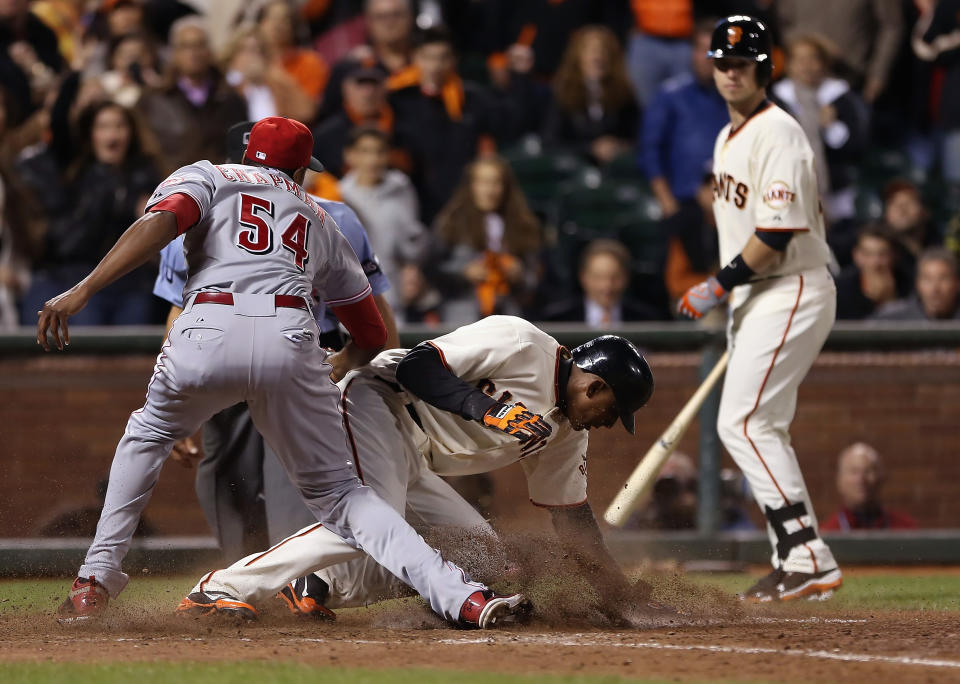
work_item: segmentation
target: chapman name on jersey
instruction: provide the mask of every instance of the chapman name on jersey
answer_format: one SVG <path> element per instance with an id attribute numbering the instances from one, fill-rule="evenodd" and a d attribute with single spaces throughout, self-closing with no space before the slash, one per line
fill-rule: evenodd
<path id="1" fill-rule="evenodd" d="M 189 276 L 183 291 L 184 298 L 202 289 L 255 294 L 287 294 L 308 297 L 315 291 L 329 304 L 338 305 L 360 300 L 371 292 L 368 279 L 354 252 L 334 221 L 300 186 L 278 171 L 242 165 L 214 165 L 206 160 L 180 168 L 160 184 L 146 205 L 148 209 L 170 195 L 184 193 L 196 202 L 200 212 L 199 222 L 187 231 L 184 240 L 184 250 Z"/>
<path id="2" fill-rule="evenodd" d="M 730 123 L 722 129 L 716 141 L 713 163 L 714 191 L 714 210 L 719 233 L 720 263 L 726 264 L 739 254 L 755 231 L 793 231 L 794 235 L 777 267 L 758 278 L 794 274 L 828 264 L 829 255 L 814 166 L 814 154 L 799 123 L 777 106 L 767 103 L 732 133 Z"/>

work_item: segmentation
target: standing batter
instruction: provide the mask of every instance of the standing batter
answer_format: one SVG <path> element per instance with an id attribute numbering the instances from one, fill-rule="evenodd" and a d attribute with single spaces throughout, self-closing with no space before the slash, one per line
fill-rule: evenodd
<path id="1" fill-rule="evenodd" d="M 444 560 L 395 511 L 357 478 L 347 445 L 336 387 L 330 380 L 371 359 L 387 337 L 360 263 L 335 224 L 301 187 L 307 167 L 320 167 L 311 156 L 313 141 L 308 127 L 291 119 L 267 117 L 252 129 L 243 165 L 216 165 L 203 161 L 181 168 L 162 183 L 148 202 L 147 214 L 132 225 L 87 278 L 47 303 L 39 314 L 37 342 L 49 350 L 48 331 L 59 349 L 69 342 L 66 319 L 81 309 L 95 293 L 156 253 L 179 233 L 187 232 L 185 247 L 189 276 L 185 289 L 187 305 L 170 330 L 148 388 L 145 406 L 132 414 L 116 451 L 98 531 L 71 591 L 57 613 L 64 622 L 97 616 L 129 581 L 120 568 L 134 530 L 174 442 L 191 434 L 216 411 L 245 400 L 258 430 L 271 445 L 327 537 L 327 565 L 367 553 L 423 595 L 439 615 L 467 626 L 487 627 L 527 606 L 522 596 L 496 597 L 484 586 L 467 580 L 463 570 Z M 341 352 L 331 357 L 317 344 L 318 329 L 307 300 L 314 289 L 336 312 L 353 337 Z M 250 610 L 209 591 L 191 596 L 197 613 L 230 607 L 242 616 Z M 539 416 L 529 417 L 529 425 L 549 429 Z"/>
<path id="2" fill-rule="evenodd" d="M 766 99 L 765 88 L 771 77 L 772 44 L 767 28 L 757 19 L 737 14 L 720 21 L 714 31 L 708 56 L 713 59 L 715 84 L 728 106 L 731 123 L 720 132 L 713 152 L 714 210 L 718 227 L 721 263 L 728 264 L 715 276 L 687 291 L 680 303 L 680 313 L 695 320 L 729 298 L 728 348 L 730 352 L 717 426 L 723 444 L 745 474 L 756 499 L 768 519 L 768 532 L 773 548 L 773 571 L 753 585 L 743 597 L 755 601 L 789 600 L 804 596 L 827 598 L 842 584 L 842 575 L 830 551 L 817 532 L 817 523 L 788 431 L 795 413 L 798 388 L 825 342 L 835 318 L 836 296 L 834 284 L 826 266 L 829 258 L 814 166 L 814 154 L 798 122 Z"/>
<path id="3" fill-rule="evenodd" d="M 605 335 L 569 351 L 531 323 L 515 317 L 492 316 L 414 347 L 383 352 L 368 365 L 351 373 L 341 382 L 344 419 L 357 473 L 401 514 L 406 509 L 409 522 L 473 530 L 479 534 L 494 534 L 488 523 L 439 476 L 488 472 L 520 461 L 525 474 L 531 503 L 550 510 L 557 533 L 590 568 L 588 577 L 602 587 L 627 582 L 605 548 L 599 528 L 586 498 L 588 429 L 613 426 L 619 419 L 632 434 L 635 412 L 649 400 L 653 389 L 652 373 L 642 355 L 627 339 Z M 246 603 L 272 596 L 293 579 L 317 569 L 325 558 L 324 540 L 309 526 L 267 551 L 206 575 L 200 584 Z M 396 593 L 392 577 L 369 559 L 359 559 L 327 569 L 283 589 L 283 596 L 294 611 L 330 617 L 325 607 L 358 606 Z M 490 417 L 504 412 L 511 403 L 541 415 L 553 429 L 542 438 L 521 443 L 502 432 L 489 430 Z"/>

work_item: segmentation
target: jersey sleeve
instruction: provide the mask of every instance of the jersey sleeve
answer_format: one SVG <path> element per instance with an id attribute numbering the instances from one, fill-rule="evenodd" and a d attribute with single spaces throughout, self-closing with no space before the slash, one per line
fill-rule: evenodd
<path id="1" fill-rule="evenodd" d="M 324 241 L 321 257 L 323 265 L 317 271 L 313 284 L 320 298 L 330 307 L 336 307 L 354 303 L 359 301 L 371 293 L 371 287 L 354 251 L 334 220 L 327 213 L 321 233 Z"/>
<path id="2" fill-rule="evenodd" d="M 184 194 L 195 201 L 199 210 L 199 220 L 203 219 L 211 206 L 216 186 L 216 182 L 213 174 L 218 173 L 209 162 L 199 162 L 180 168 L 159 184 L 146 204 L 146 212 L 165 199 L 175 194 Z"/>
<path id="3" fill-rule="evenodd" d="M 780 124 L 768 130 L 766 135 L 759 136 L 755 157 L 756 161 L 755 176 L 752 185 L 761 195 L 755 203 L 755 229 L 761 231 L 808 231 L 811 227 L 799 194 L 803 190 L 817 187 L 815 176 L 813 153 L 804 136 L 801 128 Z"/>
<path id="4" fill-rule="evenodd" d="M 367 233 L 355 212 L 344 204 L 337 222 L 341 231 L 344 235 L 355 253 L 368 280 L 371 288 L 372 294 L 379 295 L 390 289 L 390 284 L 370 243 Z"/>
<path id="5" fill-rule="evenodd" d="M 529 456 L 521 462 L 527 481 L 530 500 L 535 506 L 550 507 L 562 507 L 582 504 L 587 498 L 587 455 L 588 437 L 585 432 L 573 432 L 570 436 L 549 445 L 540 452 Z"/>
<path id="6" fill-rule="evenodd" d="M 183 250 L 183 235 L 169 243 L 161 250 L 159 271 L 153 289 L 153 294 L 168 302 L 172 305 L 180 308 L 184 307 L 183 292 L 187 277 L 187 268 Z"/>
<path id="7" fill-rule="evenodd" d="M 506 316 L 491 316 L 474 323 L 467 325 L 427 342 L 439 351 L 445 366 L 455 375 L 469 382 L 505 375 L 499 371 L 509 361 L 516 363 L 518 370 L 527 365 L 522 356 L 528 345 L 525 339 L 524 326 L 533 326 L 522 320 Z"/>

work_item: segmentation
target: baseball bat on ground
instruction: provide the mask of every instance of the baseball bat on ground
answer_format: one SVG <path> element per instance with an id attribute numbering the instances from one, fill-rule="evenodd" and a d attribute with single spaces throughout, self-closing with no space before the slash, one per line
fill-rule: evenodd
<path id="1" fill-rule="evenodd" d="M 728 358 L 726 350 L 707 377 L 668 427 L 646 453 L 604 514 L 605 521 L 611 525 L 622 526 L 651 489 L 659 473 L 715 385 L 726 369 Z"/>

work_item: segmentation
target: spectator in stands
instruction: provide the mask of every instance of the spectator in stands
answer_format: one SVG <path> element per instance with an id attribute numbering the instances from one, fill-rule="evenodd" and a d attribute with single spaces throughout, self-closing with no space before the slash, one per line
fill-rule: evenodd
<path id="1" fill-rule="evenodd" d="M 691 59 L 691 48 L 690 39 L 694 29 L 694 9 L 692 0 L 636 0 L 630 3 L 634 18 L 634 30 L 629 41 L 627 56 L 630 77 L 638 103 L 642 106 L 649 105 L 663 83 L 687 72 Z M 699 46 L 695 45 L 693 49 L 697 50 Z"/>
<path id="2" fill-rule="evenodd" d="M 379 128 L 368 126 L 354 129 L 348 134 L 345 155 L 350 170 L 338 185 L 343 200 L 355 210 L 366 229 L 373 250 L 379 257 L 384 273 L 392 283 L 397 283 L 401 264 L 406 263 L 418 265 L 424 261 L 430 246 L 428 231 L 420 221 L 416 193 L 408 177 L 399 170 L 389 168 L 390 144 L 387 135 Z M 394 288 L 386 293 L 392 304 L 396 304 L 398 298 Z"/>
<path id="3" fill-rule="evenodd" d="M 437 325 L 443 321 L 443 298 L 438 290 L 429 283 L 420 266 L 413 264 L 404 264 L 401 268 L 397 285 L 399 305 L 394 309 L 399 325 L 408 324 L 423 324 L 433 326 Z"/>
<path id="4" fill-rule="evenodd" d="M 918 261 L 915 296 L 889 303 L 877 312 L 873 318 L 880 320 L 960 320 L 960 275 L 958 271 L 957 260 L 953 253 L 943 248 L 931 248 L 923 253 Z"/>
<path id="5" fill-rule="evenodd" d="M 837 319 L 866 319 L 887 303 L 907 295 L 912 287 L 911 281 L 895 269 L 896 254 L 889 231 L 883 224 L 869 224 L 860 231 L 853 252 L 853 263 L 842 270 L 837 279 Z"/>
<path id="6" fill-rule="evenodd" d="M 342 105 L 342 82 L 348 72 L 352 70 L 357 62 L 377 66 L 390 75 L 401 72 L 411 64 L 414 50 L 414 14 L 412 0 L 366 0 L 364 14 L 367 31 L 367 43 L 351 50 L 344 59 L 334 65 L 324 94 L 321 120 L 327 114 L 338 111 Z"/>
<path id="7" fill-rule="evenodd" d="M 39 108 L 48 94 L 55 88 L 57 76 L 66 66 L 60 53 L 56 34 L 31 12 L 29 0 L 7 0 L 0 4 L 0 84 L 9 96 L 7 104 L 7 117 L 11 127 L 18 126 Z"/>
<path id="8" fill-rule="evenodd" d="M 440 269 L 452 294 L 458 294 L 482 316 L 500 313 L 519 315 L 537 284 L 540 275 L 538 252 L 541 246 L 540 223 L 530 210 L 507 162 L 499 157 L 481 157 L 468 166 L 458 189 L 439 215 L 435 224 L 435 232 L 442 252 Z"/>
<path id="9" fill-rule="evenodd" d="M 923 10 L 913 32 L 912 41 L 913 51 L 921 60 L 937 63 L 944 70 L 942 86 L 939 92 L 939 108 L 936 118 L 938 128 L 943 136 L 940 162 L 944 179 L 951 183 L 960 183 L 960 58 L 960 47 L 954 37 L 960 29 L 960 3 L 955 0 L 928 0 L 917 5 Z"/>
<path id="10" fill-rule="evenodd" d="M 89 504 L 73 505 L 59 505 L 39 523 L 35 532 L 35 536 L 44 537 L 94 537 L 106 495 L 108 479 L 104 478 L 98 481 L 96 485 L 96 501 L 91 500 Z M 135 537 L 153 536 L 156 532 L 153 526 L 145 517 L 141 517 L 134 532 Z"/>
<path id="11" fill-rule="evenodd" d="M 875 448 L 863 442 L 857 442 L 844 449 L 839 455 L 837 471 L 837 488 L 842 504 L 841 508 L 820 525 L 820 530 L 845 532 L 864 529 L 909 529 L 918 527 L 916 521 L 908 514 L 888 508 L 882 502 L 882 490 L 886 474 L 881 456 Z"/>
<path id="12" fill-rule="evenodd" d="M 134 108 L 145 90 L 162 86 L 162 78 L 157 72 L 157 59 L 153 45 L 149 37 L 142 33 L 132 33 L 113 39 L 108 52 L 109 69 L 98 77 L 88 79 L 84 84 L 84 88 L 96 88 L 100 96 L 111 100 L 129 108 Z"/>
<path id="13" fill-rule="evenodd" d="M 554 79 L 554 99 L 544 126 L 544 139 L 547 144 L 575 147 L 598 164 L 605 164 L 631 148 L 636 135 L 639 115 L 619 43 L 611 30 L 601 26 L 588 26 L 575 33 Z"/>
<path id="14" fill-rule="evenodd" d="M 396 116 L 395 144 L 410 152 L 412 160 L 412 178 L 420 199 L 421 215 L 425 222 L 431 223 L 439 211 L 450 198 L 464 169 L 481 149 L 491 149 L 495 139 L 510 137 L 514 123 L 509 101 L 473 83 L 465 81 L 457 74 L 455 53 L 449 32 L 443 27 L 435 27 L 420 32 L 417 37 L 413 65 L 388 79 L 389 102 Z"/>
<path id="15" fill-rule="evenodd" d="M 504 14 L 503 23 L 506 28 L 505 54 L 512 68 L 531 74 L 535 79 L 546 81 L 553 77 L 561 64 L 565 53 L 575 34 L 583 27 L 590 25 L 603 26 L 615 33 L 618 43 L 622 44 L 629 21 L 629 10 L 624 0 L 607 0 L 601 3 L 594 0 L 527 0 L 519 3 L 501 3 L 509 6 L 505 9 L 497 7 L 497 3 L 487 3 Z"/>
<path id="16" fill-rule="evenodd" d="M 19 181 L 13 170 L 0 160 L 0 330 L 9 330 L 17 326 L 19 321 L 19 302 L 30 281 L 29 263 L 37 254 L 40 248 L 37 232 L 36 203 Z M 0 138 L 3 133 L 3 110 L 0 106 Z"/>
<path id="17" fill-rule="evenodd" d="M 713 190 L 714 178 L 712 174 L 707 174 L 702 177 L 693 202 L 683 202 L 676 213 L 667 216 L 662 222 L 662 235 L 668 236 L 668 245 L 664 276 L 666 290 L 671 301 L 677 300 L 690 288 L 715 273 L 718 267 L 719 253 L 716 224 L 713 209 Z"/>
<path id="18" fill-rule="evenodd" d="M 820 194 L 823 199 L 826 218 L 831 223 L 852 218 L 855 212 L 852 182 L 855 167 L 868 144 L 869 125 L 867 109 L 859 95 L 853 91 L 845 80 L 832 77 L 832 48 L 822 37 L 815 35 L 795 35 L 788 44 L 786 69 L 787 77 L 775 83 L 772 88 L 772 99 L 798 120 L 814 152 L 814 158 Z"/>
<path id="19" fill-rule="evenodd" d="M 23 324 L 32 324 L 43 303 L 89 273 L 130 224 L 142 213 L 148 197 L 162 177 L 144 146 L 136 118 L 131 111 L 113 102 L 101 101 L 81 111 L 73 134 L 66 143 L 55 138 L 52 144 L 20 164 L 23 179 L 42 205 L 47 221 L 44 251 L 29 290 L 24 297 L 21 318 Z M 151 292 L 155 268 L 143 266 L 118 280 L 93 298 L 75 319 L 77 325 L 134 324 L 156 323 Z M 62 137 L 62 128 L 55 118 L 64 107 L 55 107 L 54 134 Z M 79 142 L 79 149 L 74 150 L 73 141 Z"/>
<path id="20" fill-rule="evenodd" d="M 294 9 L 289 0 L 269 0 L 260 10 L 258 25 L 269 54 L 273 56 L 279 66 L 293 79 L 300 91 L 314 102 L 315 106 L 319 106 L 329 75 L 330 69 L 322 57 L 310 48 L 299 47 L 296 32 L 297 26 L 303 24 L 295 20 Z M 300 120 L 310 124 L 316 110 Z"/>
<path id="21" fill-rule="evenodd" d="M 137 110 L 156 139 L 162 155 L 163 171 L 168 172 L 199 159 L 219 160 L 225 157 L 224 133 L 231 125 L 248 119 L 246 101 L 229 86 L 214 66 L 206 25 L 199 17 L 185 17 L 175 22 L 170 31 L 171 63 L 166 87 L 143 94 L 138 103 Z"/>
<path id="22" fill-rule="evenodd" d="M 782 30 L 788 42 L 798 35 L 823 35 L 834 45 L 843 46 L 837 65 L 839 73 L 861 92 L 867 103 L 874 103 L 886 87 L 894 61 L 899 50 L 903 32 L 903 9 L 901 0 L 777 0 L 775 5 Z"/>
<path id="23" fill-rule="evenodd" d="M 897 257 L 898 263 L 910 279 L 914 278 L 916 261 L 924 249 L 938 244 L 938 237 L 930 222 L 930 213 L 924 203 L 919 187 L 912 182 L 902 179 L 895 179 L 887 184 L 883 193 L 884 204 L 883 221 L 890 231 Z"/>
<path id="24" fill-rule="evenodd" d="M 316 101 L 303 90 L 284 68 L 281 62 L 263 38 L 262 33 L 256 26 L 246 25 L 238 29 L 224 53 L 221 61 L 226 80 L 246 101 L 247 111 L 250 119 L 256 121 L 269 116 L 286 116 L 302 121 L 310 121 L 316 109 Z"/>
<path id="25" fill-rule="evenodd" d="M 714 19 L 706 19 L 697 23 L 692 42 L 693 49 L 688 62 L 692 69 L 670 79 L 651 101 L 644 115 L 640 151 L 640 162 L 666 218 L 680 210 L 682 204 L 696 205 L 695 196 L 705 173 L 709 168 L 717 135 L 729 120 L 725 101 L 719 95 L 714 84 L 712 62 L 706 57 L 715 23 Z"/>
<path id="26" fill-rule="evenodd" d="M 698 472 L 694 461 L 687 454 L 677 451 L 670 455 L 654 482 L 649 503 L 628 520 L 627 527 L 632 528 L 666 530 L 692 529 L 696 527 L 697 518 Z"/>
<path id="27" fill-rule="evenodd" d="M 343 107 L 322 120 L 313 130 L 314 140 L 314 156 L 322 162 L 327 170 L 337 177 L 342 177 L 347 171 L 344 162 L 344 148 L 348 135 L 354 128 L 371 126 L 379 129 L 391 139 L 395 128 L 395 117 L 392 109 L 387 102 L 386 73 L 381 67 L 354 61 L 343 77 Z M 389 165 L 405 172 L 411 171 L 411 162 L 409 154 L 400 148 L 392 146 Z"/>
<path id="28" fill-rule="evenodd" d="M 585 249 L 581 257 L 579 272 L 579 281 L 584 296 L 550 305 L 543 311 L 542 319 L 548 321 L 561 321 L 582 322 L 596 329 L 611 329 L 624 322 L 651 320 L 659 318 L 655 309 L 644 303 L 631 301 L 625 295 L 630 279 L 630 253 L 624 245 L 614 240 L 600 238 L 590 243 Z"/>

